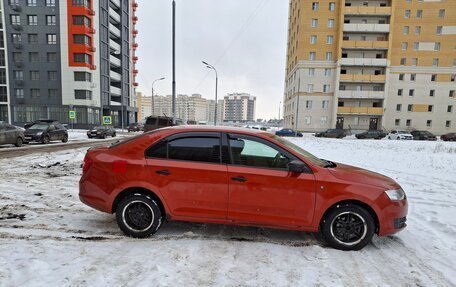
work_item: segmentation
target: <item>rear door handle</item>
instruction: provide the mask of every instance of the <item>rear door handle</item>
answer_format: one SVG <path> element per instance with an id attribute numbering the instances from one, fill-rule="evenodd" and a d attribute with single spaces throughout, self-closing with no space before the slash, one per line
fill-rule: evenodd
<path id="1" fill-rule="evenodd" d="M 244 176 L 238 176 L 230 178 L 235 181 L 244 182 L 248 181 L 247 180 Z"/>
<path id="2" fill-rule="evenodd" d="M 157 170 L 156 173 L 160 175 L 167 175 L 165 176 L 172 174 L 167 170 Z"/>

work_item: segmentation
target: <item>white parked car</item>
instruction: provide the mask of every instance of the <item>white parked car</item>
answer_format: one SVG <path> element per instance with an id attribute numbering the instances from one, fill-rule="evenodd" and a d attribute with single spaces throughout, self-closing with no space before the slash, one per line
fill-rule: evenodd
<path id="1" fill-rule="evenodd" d="M 413 140 L 413 136 L 407 131 L 399 130 L 392 130 L 387 136 L 388 139 L 393 140 Z"/>

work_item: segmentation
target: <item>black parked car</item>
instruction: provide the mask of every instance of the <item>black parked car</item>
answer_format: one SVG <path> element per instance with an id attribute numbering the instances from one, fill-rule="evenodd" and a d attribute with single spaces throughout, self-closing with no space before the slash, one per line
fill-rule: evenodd
<path id="1" fill-rule="evenodd" d="M 150 116 L 146 118 L 146 120 L 145 124 L 143 128 L 144 132 L 146 132 L 157 129 L 170 126 L 173 126 L 173 119 L 172 117 L 162 116 Z M 182 120 L 178 119 L 176 119 L 176 125 L 183 125 Z"/>
<path id="2" fill-rule="evenodd" d="M 448 134 L 441 135 L 441 137 L 440 138 L 444 141 L 456 141 L 456 133 L 446 133 Z"/>
<path id="3" fill-rule="evenodd" d="M 87 132 L 88 139 L 89 138 L 95 138 L 95 137 L 104 139 L 108 136 L 116 137 L 116 131 L 113 127 L 109 126 L 96 126 Z"/>
<path id="4" fill-rule="evenodd" d="M 345 131 L 341 129 L 329 129 L 323 132 L 317 133 L 316 132 L 315 137 L 335 138 L 342 138 L 346 136 Z"/>
<path id="5" fill-rule="evenodd" d="M 295 137 L 295 136 L 299 137 L 303 137 L 303 134 L 299 132 L 296 132 L 292 129 L 285 128 L 283 129 L 278 131 L 277 130 L 275 134 L 278 136 L 287 137 Z"/>
<path id="6" fill-rule="evenodd" d="M 44 144 L 48 144 L 52 141 L 61 141 L 65 144 L 68 140 L 68 133 L 66 129 L 63 125 L 56 121 L 39 121 L 30 126 L 24 133 L 25 138 L 25 142 L 40 142 Z"/>
<path id="7" fill-rule="evenodd" d="M 37 121 L 27 123 L 24 125 L 24 129 L 28 129 L 29 128 L 33 125 L 37 123 L 51 123 L 56 122 L 56 120 L 48 119 L 42 119 L 38 120 L 35 120 Z"/>
<path id="8" fill-rule="evenodd" d="M 15 145 L 17 147 L 21 147 L 24 141 L 24 133 L 22 129 L 9 124 L 0 123 L 0 145 L 11 144 Z"/>
<path id="9" fill-rule="evenodd" d="M 413 137 L 414 140 L 423 140 L 436 141 L 437 139 L 437 137 L 433 134 L 427 131 L 412 131 L 411 133 Z"/>
<path id="10" fill-rule="evenodd" d="M 377 130 L 367 130 L 367 131 L 360 133 L 359 133 L 354 136 L 358 139 L 381 139 L 387 136 L 387 133 L 383 132 L 385 131 Z"/>
<path id="11" fill-rule="evenodd" d="M 144 131 L 144 124 L 140 123 L 131 123 L 128 127 L 128 132 L 133 132 Z"/>

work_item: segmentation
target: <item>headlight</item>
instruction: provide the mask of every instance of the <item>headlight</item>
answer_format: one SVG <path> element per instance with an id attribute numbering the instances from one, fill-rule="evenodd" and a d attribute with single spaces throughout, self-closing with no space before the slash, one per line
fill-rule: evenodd
<path id="1" fill-rule="evenodd" d="M 385 191 L 386 195 L 388 196 L 390 200 L 395 201 L 399 201 L 405 199 L 406 196 L 405 193 L 402 188 L 394 190 L 389 190 Z"/>
<path id="2" fill-rule="evenodd" d="M 40 136 L 44 133 L 43 132 L 39 132 L 35 135 Z"/>
<path id="3" fill-rule="evenodd" d="M 97 132 L 97 134 L 101 134 L 101 132 Z"/>

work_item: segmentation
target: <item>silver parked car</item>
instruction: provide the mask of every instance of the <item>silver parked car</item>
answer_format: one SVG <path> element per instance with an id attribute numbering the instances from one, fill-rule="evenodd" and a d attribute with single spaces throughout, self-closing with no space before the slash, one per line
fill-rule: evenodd
<path id="1" fill-rule="evenodd" d="M 20 147 L 23 145 L 24 141 L 24 133 L 22 129 L 18 127 L 9 124 L 1 123 L 0 124 L 0 145 L 11 144 L 17 146 L 15 147 Z"/>

